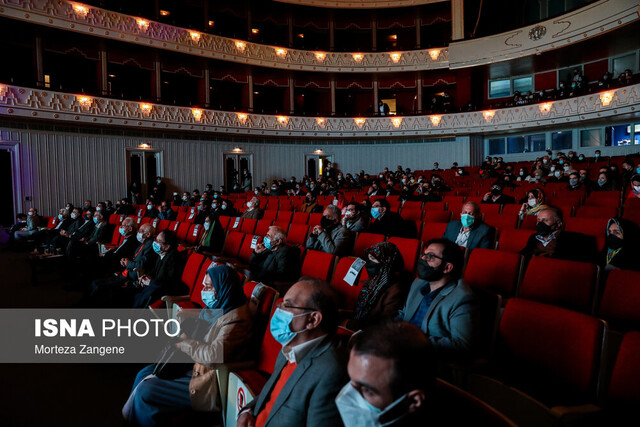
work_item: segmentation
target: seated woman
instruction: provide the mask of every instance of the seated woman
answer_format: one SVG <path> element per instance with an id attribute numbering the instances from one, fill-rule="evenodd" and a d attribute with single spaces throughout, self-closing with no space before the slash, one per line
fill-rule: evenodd
<path id="1" fill-rule="evenodd" d="M 194 339 L 181 335 L 182 340 L 174 345 L 180 350 L 188 355 L 195 362 L 192 369 L 174 379 L 163 379 L 153 374 L 155 365 L 150 365 L 144 368 L 138 373 L 130 396 L 122 411 L 124 417 L 130 424 L 145 426 L 170 424 L 173 416 L 193 410 L 200 411 L 220 411 L 216 369 L 218 364 L 247 360 L 252 333 L 252 317 L 248 302 L 244 294 L 241 280 L 236 271 L 225 265 L 214 265 L 207 270 L 203 284 L 202 299 L 206 306 L 200 313 L 197 321 L 208 329 L 201 340 Z"/>
<path id="2" fill-rule="evenodd" d="M 220 202 L 220 208 L 219 215 L 222 216 L 229 216 L 233 217 L 238 216 L 238 214 L 231 201 L 227 199 L 222 199 Z"/>
<path id="3" fill-rule="evenodd" d="M 614 217 L 608 221 L 605 240 L 605 245 L 601 255 L 601 264 L 606 271 L 618 268 L 621 269 L 640 270 L 640 265 L 639 261 L 640 253 L 640 228 L 634 223 L 625 219 Z"/>
<path id="4" fill-rule="evenodd" d="M 527 193 L 527 200 L 523 203 L 519 214 L 521 218 L 528 215 L 536 215 L 542 210 L 548 207 L 545 203 L 545 194 L 541 188 L 534 188 Z"/>
<path id="5" fill-rule="evenodd" d="M 640 198 L 640 174 L 634 174 L 630 179 L 630 181 L 629 190 L 627 194 L 626 199 Z"/>
<path id="6" fill-rule="evenodd" d="M 220 252 L 224 241 L 224 231 L 220 223 L 217 215 L 210 213 L 203 222 L 204 231 L 195 252 L 208 254 L 213 253 Z"/>
<path id="7" fill-rule="evenodd" d="M 395 244 L 387 242 L 380 242 L 366 249 L 365 253 L 367 258 L 365 267 L 369 277 L 366 281 L 362 282 L 352 320 L 347 321 L 347 327 L 356 330 L 386 319 L 393 319 L 403 306 L 407 295 L 408 287 L 403 285 L 400 276 L 404 263 L 402 256 Z"/>

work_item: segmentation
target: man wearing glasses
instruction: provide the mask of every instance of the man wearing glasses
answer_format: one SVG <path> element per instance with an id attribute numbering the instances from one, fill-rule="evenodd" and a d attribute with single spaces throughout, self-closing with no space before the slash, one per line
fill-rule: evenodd
<path id="1" fill-rule="evenodd" d="M 283 347 L 277 358 L 274 371 L 258 396 L 241 410 L 237 423 L 239 427 L 253 426 L 258 427 L 266 426 L 289 427 L 305 426 L 310 427 L 338 426 L 342 425 L 335 398 L 348 379 L 346 371 L 346 354 L 342 354 L 334 344 L 333 338 L 336 332 L 339 320 L 337 299 L 333 290 L 325 281 L 311 278 L 300 278 L 287 292 L 275 311 L 270 324 L 270 331 L 273 336 Z"/>
<path id="2" fill-rule="evenodd" d="M 478 308 L 475 297 L 471 289 L 459 280 L 464 260 L 463 252 L 456 243 L 446 239 L 433 239 L 428 242 L 417 266 L 418 277 L 413 282 L 405 305 L 398 317 L 420 328 L 428 337 L 440 360 L 449 361 L 462 358 L 471 354 L 475 345 Z"/>

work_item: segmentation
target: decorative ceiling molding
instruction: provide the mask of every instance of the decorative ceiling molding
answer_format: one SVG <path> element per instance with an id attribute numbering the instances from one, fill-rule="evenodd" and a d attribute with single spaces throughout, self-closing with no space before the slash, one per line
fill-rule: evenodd
<path id="1" fill-rule="evenodd" d="M 275 0 L 279 2 L 306 6 L 328 8 L 361 9 L 374 9 L 391 8 L 408 7 L 429 4 L 444 2 L 450 0 L 348 0 L 344 1 L 338 0 Z"/>
<path id="2" fill-rule="evenodd" d="M 0 116 L 107 126 L 129 128 L 169 130 L 236 135 L 247 135 L 291 137 L 309 136 L 329 139 L 461 135 L 498 132 L 519 131 L 527 132 L 545 126 L 559 126 L 601 119 L 640 112 L 640 83 L 609 91 L 550 102 L 502 109 L 439 115 L 377 117 L 373 118 L 353 117 L 349 118 L 282 116 L 219 111 L 118 100 L 4 85 L 0 85 Z"/>
<path id="3" fill-rule="evenodd" d="M 488 64 L 541 53 L 583 41 L 616 29 L 637 20 L 639 16 L 639 9 L 638 0 L 601 0 L 561 16 L 526 27 L 503 33 L 476 39 L 451 43 L 449 47 L 449 67 L 453 69 Z"/>
<path id="4" fill-rule="evenodd" d="M 399 72 L 448 68 L 448 49 L 444 48 L 390 52 L 321 52 L 292 49 L 253 43 L 247 41 L 222 37 L 164 24 L 79 3 L 60 0 L 0 0 L 0 16 L 79 33 L 208 58 L 272 68 L 321 72 L 361 73 L 366 72 Z"/>

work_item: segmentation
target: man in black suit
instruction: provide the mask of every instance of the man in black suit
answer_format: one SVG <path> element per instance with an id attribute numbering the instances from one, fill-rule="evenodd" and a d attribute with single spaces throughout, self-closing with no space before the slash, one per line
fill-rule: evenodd
<path id="1" fill-rule="evenodd" d="M 507 195 L 503 194 L 504 187 L 501 183 L 497 182 L 492 185 L 490 192 L 485 193 L 482 200 L 482 203 L 491 204 L 511 204 L 515 203 L 515 198 Z"/>
<path id="2" fill-rule="evenodd" d="M 184 257 L 177 251 L 178 243 L 178 239 L 176 233 L 170 230 L 164 230 L 155 237 L 153 244 L 154 252 L 158 255 L 155 266 L 153 270 L 140 276 L 133 301 L 133 308 L 146 308 L 155 300 L 165 295 L 183 295 L 188 293 L 188 287 L 181 282 L 181 278 L 185 263 Z"/>
<path id="3" fill-rule="evenodd" d="M 545 256 L 560 259 L 584 262 L 597 263 L 598 255 L 596 241 L 594 237 L 579 233 L 564 231 L 564 225 L 561 211 L 553 207 L 549 207 L 540 211 L 537 216 L 537 221 L 536 232 L 530 236 L 525 247 L 519 253 L 525 257 L 538 256 Z"/>
<path id="4" fill-rule="evenodd" d="M 71 223 L 70 215 L 70 211 L 64 208 L 59 210 L 59 212 L 56 225 L 50 229 L 44 229 L 35 234 L 34 238 L 38 244 L 42 243 L 49 244 L 51 240 L 60 235 L 60 231 L 68 229 Z"/>
<path id="5" fill-rule="evenodd" d="M 139 244 L 138 240 L 136 238 L 137 230 L 137 226 L 133 218 L 126 217 L 122 222 L 118 229 L 119 233 L 123 238 L 122 242 L 115 248 L 108 251 L 99 259 L 96 271 L 100 273 L 113 273 L 120 269 L 121 266 L 120 261 L 124 258 L 132 258 Z"/>
<path id="6" fill-rule="evenodd" d="M 382 198 L 375 200 L 372 206 L 371 211 L 372 220 L 369 225 L 367 232 L 377 234 L 381 234 L 388 236 L 404 237 L 405 233 L 406 233 L 404 220 L 402 218 L 398 213 L 391 211 L 389 203 L 386 199 Z"/>
<path id="7" fill-rule="evenodd" d="M 151 224 L 147 223 L 140 226 L 136 238 L 140 243 L 131 259 L 123 258 L 120 261 L 120 265 L 125 269 L 117 273 L 114 273 L 112 277 L 94 280 L 91 284 L 89 292 L 86 299 L 89 306 L 96 307 L 122 308 L 131 306 L 136 287 L 140 276 L 153 270 L 156 263 L 157 255 L 153 249 L 153 237 L 155 230 Z"/>
<path id="8" fill-rule="evenodd" d="M 449 222 L 444 233 L 443 238 L 447 239 L 461 246 L 469 249 L 470 251 L 476 248 L 492 248 L 494 243 L 496 230 L 483 222 L 480 207 L 476 202 L 468 202 L 463 205 L 461 213 L 461 219 Z"/>
<path id="9" fill-rule="evenodd" d="M 287 246 L 285 232 L 281 227 L 275 226 L 270 226 L 262 242 L 257 243 L 253 253 L 250 258 L 249 267 L 251 274 L 251 280 L 260 281 L 273 285 L 276 282 L 293 282 L 299 277 L 300 265 L 299 249 L 296 247 Z"/>
<path id="10" fill-rule="evenodd" d="M 304 278 L 288 289 L 283 301 L 277 308 L 270 326 L 270 331 L 276 340 L 284 346 L 278 356 L 273 373 L 257 397 L 240 411 L 237 424 L 240 427 L 260 425 L 267 427 L 293 427 L 302 426 L 313 427 L 336 426 L 342 425 L 335 401 L 336 396 L 342 387 L 348 380 L 346 370 L 346 355 L 333 343 L 339 320 L 337 298 L 332 288 L 324 281 L 311 278 Z"/>
<path id="11" fill-rule="evenodd" d="M 98 253 L 98 243 L 104 243 L 110 240 L 110 228 L 103 211 L 96 211 L 93 215 L 92 221 L 94 225 L 93 229 L 88 236 L 77 238 L 72 237 L 67 247 L 66 255 L 70 259 L 95 257 Z"/>

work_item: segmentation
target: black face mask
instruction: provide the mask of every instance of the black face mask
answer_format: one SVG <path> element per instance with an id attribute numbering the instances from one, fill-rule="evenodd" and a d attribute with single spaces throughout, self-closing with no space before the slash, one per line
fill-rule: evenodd
<path id="1" fill-rule="evenodd" d="M 424 259 L 420 259 L 417 264 L 417 274 L 420 279 L 431 282 L 437 281 L 441 279 L 444 275 L 442 268 L 437 268 L 431 267 Z"/>
<path id="2" fill-rule="evenodd" d="M 501 190 L 497 189 L 492 189 L 491 191 L 492 195 L 497 196 L 499 196 L 501 194 Z"/>
<path id="3" fill-rule="evenodd" d="M 365 268 L 369 276 L 369 278 L 372 278 L 376 276 L 380 269 L 381 264 L 375 262 L 370 259 L 366 261 Z"/>
<path id="4" fill-rule="evenodd" d="M 307 204 L 312 204 L 312 199 L 307 197 L 305 200 Z"/>
<path id="5" fill-rule="evenodd" d="M 605 237 L 606 246 L 611 249 L 616 250 L 622 248 L 624 241 L 624 240 L 614 235 L 610 234 Z"/>
<path id="6" fill-rule="evenodd" d="M 323 229 L 327 229 L 331 227 L 335 224 L 335 221 L 332 220 L 324 216 L 321 219 L 320 224 Z"/>
<path id="7" fill-rule="evenodd" d="M 552 227 L 548 225 L 543 222 L 538 222 L 536 226 L 536 230 L 538 235 L 545 237 L 552 233 L 553 232 Z"/>

